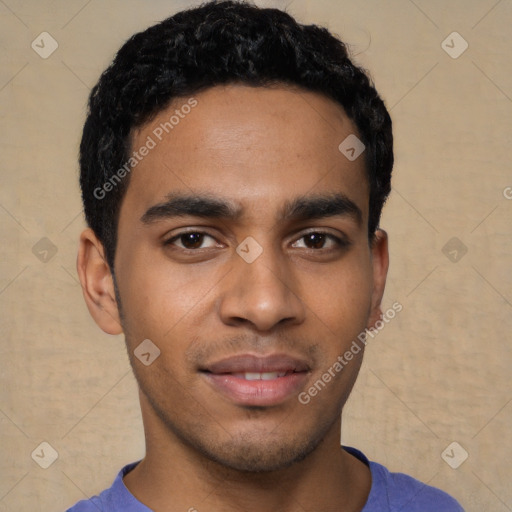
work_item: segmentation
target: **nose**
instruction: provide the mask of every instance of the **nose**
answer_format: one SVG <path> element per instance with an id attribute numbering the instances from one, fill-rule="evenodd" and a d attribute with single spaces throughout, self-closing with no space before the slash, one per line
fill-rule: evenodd
<path id="1" fill-rule="evenodd" d="M 269 332 L 278 326 L 299 324 L 304 321 L 305 311 L 305 306 L 298 294 L 298 283 L 293 271 L 288 265 L 284 256 L 277 254 L 278 251 L 265 250 L 252 264 L 247 262 L 237 254 L 233 254 L 233 267 L 224 280 L 219 303 L 219 314 L 223 323 L 227 325 L 236 326 L 247 325 L 259 332 Z"/>

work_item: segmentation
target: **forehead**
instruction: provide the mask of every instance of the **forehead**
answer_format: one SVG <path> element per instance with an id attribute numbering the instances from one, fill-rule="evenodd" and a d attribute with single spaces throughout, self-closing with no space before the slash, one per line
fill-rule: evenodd
<path id="1" fill-rule="evenodd" d="M 121 211 L 121 218 L 126 214 L 140 214 L 170 193 L 192 194 L 197 193 L 229 198 L 238 203 L 243 203 L 256 211 L 269 211 L 294 197 L 322 193 L 342 192 L 359 205 L 366 219 L 367 212 L 368 190 L 363 157 L 350 162 L 337 148 L 347 136 L 358 133 L 355 126 L 348 118 L 340 105 L 320 94 L 283 87 L 268 88 L 231 85 L 214 87 L 193 96 L 177 99 L 148 123 L 133 133 L 132 140 L 132 152 L 146 146 L 150 148 L 131 172 L 130 181 Z"/>

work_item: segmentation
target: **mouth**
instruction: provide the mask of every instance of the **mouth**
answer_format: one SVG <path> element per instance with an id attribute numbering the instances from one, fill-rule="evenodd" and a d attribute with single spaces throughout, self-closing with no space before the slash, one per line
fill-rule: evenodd
<path id="1" fill-rule="evenodd" d="M 296 372 L 285 371 L 283 372 L 250 372 L 238 373 L 226 374 L 234 377 L 239 378 L 250 381 L 261 380 L 271 380 L 289 375 Z"/>
<path id="2" fill-rule="evenodd" d="M 263 357 L 250 354 L 244 354 L 227 358 L 207 365 L 199 370 L 201 374 L 213 389 L 234 404 L 242 406 L 271 406 L 280 404 L 299 393 L 305 382 L 310 371 L 310 365 L 304 360 L 283 354 L 276 354 Z"/>

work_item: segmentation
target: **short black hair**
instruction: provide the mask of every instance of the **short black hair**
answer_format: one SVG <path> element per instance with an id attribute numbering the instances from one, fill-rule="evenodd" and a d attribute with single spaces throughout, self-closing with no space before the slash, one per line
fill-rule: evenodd
<path id="1" fill-rule="evenodd" d="M 177 98 L 183 98 L 217 85 L 238 84 L 260 87 L 268 87 L 282 84 L 322 94 L 340 104 L 357 128 L 359 137 L 365 145 L 364 157 L 369 187 L 369 212 L 368 233 L 371 240 L 379 224 L 382 208 L 391 189 L 390 181 L 393 164 L 393 144 L 391 120 L 388 112 L 366 72 L 351 62 L 346 45 L 322 26 L 299 24 L 287 13 L 277 9 L 259 8 L 246 2 L 226 1 L 211 1 L 194 8 L 182 11 L 131 37 L 120 49 L 91 92 L 80 148 L 80 183 L 86 221 L 103 245 L 108 264 L 113 272 L 120 209 L 129 181 L 126 164 L 130 157 L 132 131 L 150 120 Z M 117 172 L 124 166 L 125 173 Z"/>

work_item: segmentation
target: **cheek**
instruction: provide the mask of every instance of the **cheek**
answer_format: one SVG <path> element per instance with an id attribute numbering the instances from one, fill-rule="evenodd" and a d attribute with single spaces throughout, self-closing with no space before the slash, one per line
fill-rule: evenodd
<path id="1" fill-rule="evenodd" d="M 125 320 L 131 339 L 147 338 L 164 341 L 187 327 L 198 315 L 203 316 L 215 292 L 215 284 L 221 281 L 223 273 L 221 269 L 206 265 L 193 266 L 179 265 L 170 261 L 163 253 L 150 255 L 134 251 L 119 266 L 118 281 Z"/>
<path id="2" fill-rule="evenodd" d="M 372 291 L 372 275 L 369 266 L 364 264 L 364 260 L 354 256 L 350 265 L 347 261 L 338 265 L 334 265 L 312 274 L 308 274 L 305 278 L 305 290 L 310 290 L 305 296 L 309 306 L 318 319 L 330 333 L 343 341 L 351 339 L 359 334 L 366 326 L 370 310 Z"/>

